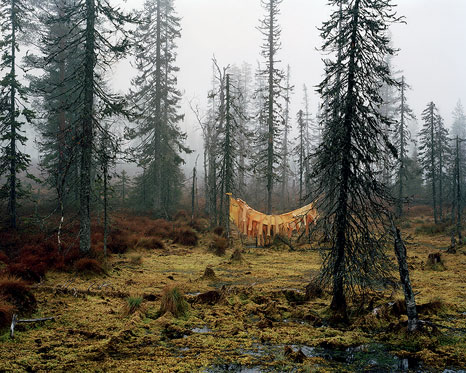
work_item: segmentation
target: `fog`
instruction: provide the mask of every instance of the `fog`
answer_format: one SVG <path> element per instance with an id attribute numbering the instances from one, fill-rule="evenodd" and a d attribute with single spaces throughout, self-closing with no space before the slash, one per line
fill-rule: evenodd
<path id="1" fill-rule="evenodd" d="M 408 95 L 408 101 L 418 118 L 428 102 L 435 101 L 447 125 L 451 126 L 451 113 L 458 100 L 466 101 L 466 51 L 464 47 L 466 43 L 466 0 L 398 0 L 398 15 L 405 16 L 405 24 L 393 25 L 391 31 L 394 46 L 401 49 L 393 61 L 395 70 L 402 70 L 412 88 Z M 249 63 L 255 68 L 262 59 L 260 55 L 261 36 L 257 28 L 263 13 L 259 0 L 175 0 L 177 14 L 181 17 L 182 35 L 178 42 L 178 52 L 177 65 L 181 68 L 178 77 L 178 87 L 183 93 L 182 111 L 186 114 L 182 127 L 188 134 L 188 144 L 196 152 L 186 158 L 186 168 L 190 170 L 196 157 L 201 152 L 202 140 L 195 116 L 190 112 L 189 101 L 199 105 L 201 109 L 206 107 L 206 97 L 210 86 L 212 71 L 211 59 L 215 55 L 220 65 Z M 279 56 L 283 68 L 290 64 L 292 84 L 296 87 L 291 98 L 291 117 L 293 121 L 302 102 L 302 85 L 306 84 L 311 94 L 311 107 L 314 116 L 317 109 L 318 97 L 315 93 L 315 86 L 322 80 L 323 68 L 322 55 L 319 49 L 321 41 L 318 29 L 330 13 L 326 0 L 284 0 L 281 8 L 282 46 Z M 131 65 L 131 59 L 126 59 L 113 68 L 112 87 L 120 93 L 126 93 L 135 72 Z M 120 6 L 127 10 L 142 8 L 143 0 L 119 1 Z M 34 159 L 38 151 L 31 148 Z M 29 136 L 31 147 L 33 136 Z"/>

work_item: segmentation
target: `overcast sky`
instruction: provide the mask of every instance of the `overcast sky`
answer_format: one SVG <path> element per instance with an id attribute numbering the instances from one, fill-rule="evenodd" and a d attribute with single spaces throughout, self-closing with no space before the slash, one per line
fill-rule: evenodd
<path id="1" fill-rule="evenodd" d="M 395 68 L 403 71 L 413 90 L 407 94 L 409 102 L 419 119 L 421 112 L 430 100 L 436 103 L 448 126 L 451 126 L 451 112 L 459 99 L 466 104 L 466 0 L 398 0 L 398 14 L 406 17 L 406 24 L 392 26 L 393 43 L 400 51 L 394 62 Z M 201 149 L 200 131 L 195 131 L 196 121 L 189 111 L 188 101 L 193 99 L 205 106 L 207 92 L 210 88 L 211 74 L 211 59 L 214 53 L 220 65 L 235 64 L 240 65 L 244 60 L 256 67 L 256 62 L 261 60 L 260 52 L 261 36 L 256 28 L 264 13 L 259 0 L 174 0 L 178 15 L 182 18 L 182 36 L 178 43 L 179 88 L 184 92 L 183 109 L 187 116 L 182 126 L 189 134 L 188 143 L 197 150 Z M 306 84 L 311 92 L 321 80 L 323 69 L 322 57 L 317 48 L 322 44 L 317 28 L 327 19 L 330 11 L 326 0 L 283 0 L 279 19 L 282 29 L 282 49 L 279 54 L 283 67 L 291 66 L 292 82 L 296 88 L 292 100 L 292 119 L 302 101 L 302 85 Z M 132 72 L 127 63 L 122 63 L 115 71 L 114 87 L 123 91 L 128 88 Z M 130 0 L 124 3 L 119 0 L 126 9 L 141 8 L 144 0 Z M 313 94 L 311 107 L 315 113 L 317 106 L 317 96 Z"/>

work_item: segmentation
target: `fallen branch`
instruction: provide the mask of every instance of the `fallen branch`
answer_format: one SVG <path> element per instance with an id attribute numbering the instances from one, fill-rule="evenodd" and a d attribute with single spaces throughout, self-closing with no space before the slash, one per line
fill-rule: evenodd
<path id="1" fill-rule="evenodd" d="M 30 323 L 47 321 L 52 320 L 54 321 L 56 319 L 53 317 L 40 318 L 32 319 L 23 319 L 21 320 L 17 318 L 17 314 L 14 314 L 12 318 L 12 320 L 10 328 L 10 336 L 13 340 L 14 336 L 14 331 L 16 324 L 21 323 Z"/>
<path id="2" fill-rule="evenodd" d="M 459 332 L 466 333 L 466 328 L 459 328 L 451 327 L 439 324 L 424 320 L 418 320 L 420 324 L 426 325 L 434 327 L 441 329 L 446 329 Z"/>

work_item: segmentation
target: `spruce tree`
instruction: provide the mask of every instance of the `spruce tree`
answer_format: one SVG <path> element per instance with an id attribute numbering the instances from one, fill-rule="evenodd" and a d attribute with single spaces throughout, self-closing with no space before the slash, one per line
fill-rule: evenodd
<path id="1" fill-rule="evenodd" d="M 327 120 L 323 125 L 323 139 L 316 152 L 314 175 L 317 182 L 317 193 L 322 196 L 317 203 L 321 224 L 328 225 L 331 250 L 325 254 L 322 270 L 322 281 L 332 285 L 331 309 L 346 319 L 347 314 L 347 295 L 357 290 L 362 290 L 380 285 L 383 278 L 390 277 L 391 263 L 384 250 L 390 197 L 386 186 L 381 183 L 375 166 L 383 160 L 388 151 L 395 155 L 396 151 L 387 137 L 383 127 L 391 122 L 379 109 L 383 102 L 379 90 L 380 84 L 397 85 L 392 78 L 386 60 L 387 55 L 392 55 L 396 52 L 390 45 L 388 34 L 389 25 L 400 20 L 396 15 L 392 3 L 387 0 L 333 0 L 329 3 L 336 8 L 320 30 L 323 41 L 323 52 L 335 54 L 336 59 L 325 59 L 325 77 L 318 89 L 323 101 L 328 103 Z"/>
<path id="2" fill-rule="evenodd" d="M 18 61 L 19 40 L 24 34 L 29 15 L 31 11 L 24 0 L 0 0 L 0 27 L 2 39 L 0 45 L 1 58 L 0 69 L 4 74 L 1 78 L 0 83 L 0 176 L 6 175 L 6 181 L 0 190 L 0 199 L 6 199 L 8 203 L 9 227 L 17 229 L 17 210 L 18 200 L 26 196 L 27 192 L 23 186 L 19 174 L 26 172 L 27 176 L 32 177 L 27 171 L 31 157 L 19 148 L 25 145 L 27 139 L 22 128 L 25 120 L 30 123 L 34 115 L 32 111 L 27 108 L 27 91 L 18 78 Z"/>
<path id="3" fill-rule="evenodd" d="M 448 132 L 444 125 L 443 120 L 439 114 L 435 104 L 431 101 L 422 113 L 423 127 L 419 134 L 419 155 L 420 163 L 425 171 L 425 178 L 431 189 L 431 195 L 433 208 L 434 220 L 436 224 L 443 218 L 443 200 L 446 175 L 446 167 L 448 163 L 449 154 L 448 139 Z"/>
<path id="4" fill-rule="evenodd" d="M 106 118 L 116 115 L 129 115 L 126 109 L 126 102 L 123 97 L 110 92 L 104 81 L 104 76 L 113 64 L 127 54 L 130 46 L 126 24 L 135 22 L 133 16 L 124 14 L 119 8 L 112 7 L 106 0 L 77 0 L 62 2 L 59 13 L 56 18 L 57 23 L 75 25 L 65 34 L 56 34 L 55 43 L 60 48 L 48 50 L 44 58 L 48 65 L 57 63 L 56 56 L 62 55 L 67 56 L 73 55 L 74 64 L 68 76 L 70 84 L 67 88 L 68 92 L 73 92 L 75 98 L 67 104 L 70 111 L 74 113 L 70 127 L 75 129 L 75 140 L 79 165 L 79 180 L 78 184 L 79 192 L 80 249 L 83 254 L 89 253 L 91 246 L 91 211 L 93 156 L 95 149 L 95 134 L 103 129 L 101 121 Z"/>
<path id="5" fill-rule="evenodd" d="M 176 41 L 180 36 L 180 19 L 176 16 L 172 0 L 145 0 L 144 9 L 138 16 L 142 21 L 135 33 L 136 49 L 136 66 L 139 75 L 132 81 L 133 88 L 130 94 L 130 98 L 138 109 L 140 114 L 136 122 L 136 127 L 130 131 L 130 138 L 137 140 L 138 146 L 133 150 L 138 163 L 146 167 L 145 177 L 149 178 L 147 184 L 150 188 L 153 210 L 167 217 L 176 205 L 183 179 L 181 166 L 184 162 L 180 155 L 191 151 L 183 144 L 187 136 L 179 129 L 179 123 L 185 116 L 179 113 L 179 102 L 181 98 L 181 93 L 176 86 L 178 67 L 175 66 L 176 54 Z"/>
<path id="6" fill-rule="evenodd" d="M 395 122 L 394 133 L 394 144 L 396 147 L 398 152 L 396 182 L 397 187 L 397 193 L 396 216 L 401 217 L 403 213 L 403 203 L 405 196 L 405 183 L 409 176 L 407 172 L 408 154 L 408 147 L 411 135 L 406 122 L 411 119 L 415 119 L 414 113 L 407 103 L 406 95 L 406 91 L 409 87 L 405 80 L 404 76 L 402 76 L 400 86 L 400 93 L 399 104 L 396 108 L 395 115 L 398 116 L 399 120 Z"/>
<path id="7" fill-rule="evenodd" d="M 267 188 L 267 205 L 266 210 L 267 214 L 272 214 L 272 203 L 273 189 L 274 185 L 279 178 L 277 169 L 280 164 L 282 124 L 283 119 L 280 99 L 283 95 L 281 83 L 284 77 L 284 72 L 277 67 L 279 62 L 277 55 L 281 45 L 280 41 L 281 29 L 278 23 L 278 18 L 280 11 L 280 6 L 283 0 L 261 0 L 261 4 L 266 12 L 266 14 L 259 27 L 259 29 L 264 38 L 264 42 L 261 53 L 265 61 L 265 66 L 260 72 L 265 82 L 265 86 L 257 93 L 263 96 L 263 106 L 262 110 L 267 126 L 267 131 L 256 140 L 266 145 L 267 152 L 256 160 L 257 168 L 264 170 Z"/>

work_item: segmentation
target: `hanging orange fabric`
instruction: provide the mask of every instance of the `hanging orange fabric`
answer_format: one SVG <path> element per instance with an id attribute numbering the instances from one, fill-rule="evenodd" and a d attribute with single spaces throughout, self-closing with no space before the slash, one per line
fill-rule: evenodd
<path id="1" fill-rule="evenodd" d="M 310 223 L 314 223 L 318 216 L 318 214 L 312 203 L 284 214 L 276 215 L 270 215 L 264 214 L 253 209 L 249 206 L 243 200 L 234 198 L 229 193 L 230 199 L 230 219 L 238 228 L 241 233 L 252 238 L 257 238 L 258 244 L 262 245 L 270 241 L 271 237 L 280 234 L 290 237 L 295 230 L 297 231 L 304 227 L 307 235 Z"/>

